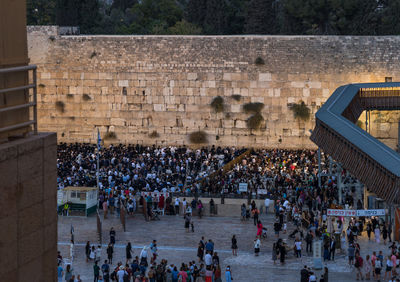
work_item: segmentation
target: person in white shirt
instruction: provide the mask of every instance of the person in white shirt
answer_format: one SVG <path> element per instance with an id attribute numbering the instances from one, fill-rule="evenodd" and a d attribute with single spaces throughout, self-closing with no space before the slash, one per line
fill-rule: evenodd
<path id="1" fill-rule="evenodd" d="M 270 199 L 266 198 L 265 201 L 266 214 L 268 214 L 269 204 L 270 206 Z"/>
<path id="2" fill-rule="evenodd" d="M 120 267 L 117 273 L 118 281 L 119 282 L 124 282 L 124 275 L 127 274 L 125 275 L 129 274 L 125 271 L 124 267 Z"/>
<path id="3" fill-rule="evenodd" d="M 210 255 L 207 251 L 207 254 L 206 254 L 204 259 L 206 266 L 211 266 L 212 262 L 212 258 L 211 253 Z"/>
<path id="4" fill-rule="evenodd" d="M 179 215 L 179 208 L 180 200 L 178 196 L 175 200 L 175 214 L 178 215 Z"/>
<path id="5" fill-rule="evenodd" d="M 317 280 L 317 279 L 314 273 L 312 272 L 311 271 L 309 278 L 309 282 L 316 282 Z"/>
<path id="6" fill-rule="evenodd" d="M 298 239 L 300 238 L 296 238 L 295 245 L 295 250 L 297 259 L 298 258 L 300 257 L 301 259 L 301 254 L 302 246 L 301 248 L 302 242 Z"/>
<path id="7" fill-rule="evenodd" d="M 257 238 L 254 240 L 254 244 L 255 256 L 258 256 L 259 255 L 261 242 L 259 238 Z"/>

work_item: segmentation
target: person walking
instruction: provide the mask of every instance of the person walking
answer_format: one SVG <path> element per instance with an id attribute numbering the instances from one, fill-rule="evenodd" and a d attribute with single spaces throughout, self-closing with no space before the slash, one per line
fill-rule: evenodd
<path id="1" fill-rule="evenodd" d="M 385 246 L 386 244 L 387 239 L 388 235 L 388 232 L 386 226 L 387 225 L 383 225 L 382 232 L 382 236 L 384 243 Z"/>
<path id="2" fill-rule="evenodd" d="M 91 246 L 90 245 L 90 241 L 87 241 L 87 243 L 85 247 L 86 261 L 87 262 L 89 261 L 90 257 Z"/>
<path id="3" fill-rule="evenodd" d="M 375 239 L 378 244 L 380 243 L 380 231 L 379 224 L 376 224 L 374 231 L 374 233 Z"/>
<path id="4" fill-rule="evenodd" d="M 305 238 L 306 244 L 306 251 L 307 253 L 311 253 L 312 252 L 312 248 L 313 236 L 311 229 L 307 234 Z"/>
<path id="5" fill-rule="evenodd" d="M 370 241 L 372 229 L 372 225 L 370 221 L 369 223 L 368 221 L 366 229 L 368 238 L 369 242 Z"/>
<path id="6" fill-rule="evenodd" d="M 108 246 L 106 251 L 107 253 L 109 263 L 112 264 L 113 258 L 113 251 L 114 253 L 113 245 L 110 243 Z"/>
<path id="7" fill-rule="evenodd" d="M 264 202 L 266 211 L 265 212 L 267 216 L 268 212 L 268 211 L 270 203 L 270 199 L 268 198 L 266 198 Z"/>
<path id="8" fill-rule="evenodd" d="M 175 205 L 174 203 L 175 209 L 175 214 L 178 215 L 179 215 L 180 205 L 180 200 L 178 196 L 175 200 Z"/>
<path id="9" fill-rule="evenodd" d="M 113 227 L 112 226 L 109 233 L 110 235 L 110 243 L 114 245 L 116 241 L 115 239 L 116 237 L 116 233 Z"/>
<path id="10" fill-rule="evenodd" d="M 363 271 L 362 273 L 363 267 L 363 260 L 361 256 L 360 256 L 358 252 L 357 252 L 355 257 L 355 261 L 354 265 L 356 269 L 356 280 L 360 280 L 359 279 L 363 280 Z"/>
<path id="11" fill-rule="evenodd" d="M 276 243 L 273 243 L 272 252 L 272 259 L 274 264 L 276 264 L 277 256 L 277 247 Z"/>
<path id="12" fill-rule="evenodd" d="M 301 246 L 302 242 L 301 241 L 297 236 L 294 244 L 296 245 L 294 247 L 296 255 L 297 258 L 301 258 L 301 252 L 302 248 Z"/>
<path id="13" fill-rule="evenodd" d="M 328 268 L 326 267 L 324 267 L 324 273 L 323 273 L 320 281 L 323 282 L 328 282 Z"/>
<path id="14" fill-rule="evenodd" d="M 380 281 L 380 277 L 382 268 L 382 262 L 380 258 L 377 258 L 375 262 L 375 277 L 377 281 Z"/>
<path id="15" fill-rule="evenodd" d="M 384 278 L 383 280 L 386 280 L 386 276 L 388 275 L 388 278 L 391 279 L 392 275 L 393 263 L 391 259 L 391 256 L 387 256 L 386 262 L 386 266 Z"/>
<path id="16" fill-rule="evenodd" d="M 335 238 L 332 238 L 330 244 L 329 259 L 329 260 L 333 260 L 333 261 L 335 260 L 335 256 L 336 244 Z"/>
<path id="17" fill-rule="evenodd" d="M 244 221 L 246 220 L 246 205 L 243 203 L 241 207 L 241 220 Z"/>
<path id="18" fill-rule="evenodd" d="M 300 272 L 300 280 L 301 278 L 300 282 L 309 282 L 309 278 L 310 274 L 308 270 L 307 265 L 305 265 L 303 269 Z"/>
<path id="19" fill-rule="evenodd" d="M 233 256 L 237 256 L 237 251 L 238 247 L 237 244 L 237 240 L 235 236 L 236 235 L 233 235 L 231 241 L 232 254 Z"/>
<path id="20" fill-rule="evenodd" d="M 98 263 L 96 260 L 93 267 L 94 275 L 94 282 L 98 282 L 99 278 L 100 270 L 100 266 L 99 268 Z"/>
<path id="21" fill-rule="evenodd" d="M 254 241 L 254 246 L 255 256 L 258 256 L 260 251 L 260 247 L 261 243 L 259 238 L 256 238 Z"/>
<path id="22" fill-rule="evenodd" d="M 65 281 L 69 282 L 73 274 L 73 270 L 70 264 L 69 263 L 66 267 L 65 277 L 64 275 L 64 277 Z"/>
<path id="23" fill-rule="evenodd" d="M 364 272 L 366 280 L 370 280 L 370 276 L 372 269 L 372 264 L 370 258 L 369 254 L 368 256 L 367 254 L 364 264 Z"/>
<path id="24" fill-rule="evenodd" d="M 197 257 L 199 258 L 199 263 L 203 261 L 204 255 L 204 245 L 200 242 L 199 241 L 197 253 Z"/>
<path id="25" fill-rule="evenodd" d="M 259 220 L 257 224 L 257 232 L 256 236 L 259 238 L 261 238 L 263 226 L 260 220 Z"/>
<path id="26" fill-rule="evenodd" d="M 227 282 L 232 282 L 233 278 L 232 279 L 232 274 L 230 266 L 228 265 L 226 269 L 225 275 L 226 281 Z"/>
<path id="27" fill-rule="evenodd" d="M 101 267 L 102 272 L 103 276 L 104 282 L 109 282 L 110 277 L 109 272 L 110 274 L 110 268 L 107 260 L 105 260 L 103 265 Z"/>
<path id="28" fill-rule="evenodd" d="M 350 246 L 349 244 L 348 251 L 348 257 L 350 267 L 352 264 L 353 266 L 354 259 L 355 249 L 353 244 L 351 244 Z"/>
<path id="29" fill-rule="evenodd" d="M 62 279 L 64 274 L 64 270 L 61 265 L 61 263 L 59 263 L 57 269 L 57 282 L 62 282 Z"/>
<path id="30" fill-rule="evenodd" d="M 126 248 L 126 264 L 130 263 L 130 262 L 132 258 L 132 247 L 130 242 L 128 242 Z"/>

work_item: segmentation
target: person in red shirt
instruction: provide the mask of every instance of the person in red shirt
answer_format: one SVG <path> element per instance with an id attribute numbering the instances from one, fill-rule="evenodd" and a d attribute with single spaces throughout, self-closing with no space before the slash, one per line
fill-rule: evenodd
<path id="1" fill-rule="evenodd" d="M 181 277 L 182 278 L 182 282 L 186 282 L 188 277 L 187 272 L 182 268 L 181 267 L 179 274 L 178 272 L 178 277 Z"/>
<path id="2" fill-rule="evenodd" d="M 164 209 L 164 199 L 165 201 L 164 196 L 162 193 L 159 198 L 158 207 L 160 209 Z"/>
<path id="3" fill-rule="evenodd" d="M 362 271 L 363 267 L 363 260 L 361 256 L 360 256 L 358 252 L 356 252 L 355 263 L 354 265 L 357 271 L 356 276 L 357 280 L 361 279 L 362 281 L 363 279 L 363 275 Z"/>

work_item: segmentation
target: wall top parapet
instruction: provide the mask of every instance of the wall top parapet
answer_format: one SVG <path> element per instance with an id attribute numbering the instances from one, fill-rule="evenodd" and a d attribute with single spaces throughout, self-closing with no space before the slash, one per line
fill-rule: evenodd
<path id="1" fill-rule="evenodd" d="M 61 35 L 61 37 L 72 38 L 76 37 L 77 38 L 87 37 L 100 38 L 204 38 L 219 39 L 232 38 L 255 39 L 272 39 L 270 38 L 279 39 L 329 39 L 336 40 L 341 39 L 341 40 L 345 39 L 349 40 L 360 39 L 391 39 L 400 41 L 400 36 L 394 35 L 369 36 L 359 35 L 290 35 L 254 35 L 250 34 L 240 35 L 141 35 L 137 34 L 129 35 L 97 35 L 85 34 L 75 35 L 77 34 L 69 35 L 64 35 L 63 32 L 64 27 L 54 26 L 56 25 L 48 26 L 31 25 L 26 27 L 28 32 L 45 32 L 52 35 Z"/>

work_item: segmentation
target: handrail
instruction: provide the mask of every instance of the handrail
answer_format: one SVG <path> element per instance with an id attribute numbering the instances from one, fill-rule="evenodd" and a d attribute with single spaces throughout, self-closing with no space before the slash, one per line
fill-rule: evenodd
<path id="1" fill-rule="evenodd" d="M 36 74 L 37 66 L 35 65 L 28 65 L 24 66 L 21 66 L 5 68 L 0 68 L 0 74 L 4 74 L 17 72 L 32 71 L 32 82 L 25 85 L 22 85 L 9 88 L 0 89 L 0 94 L 4 93 L 8 93 L 17 91 L 33 89 L 33 94 L 32 101 L 27 103 L 17 105 L 9 106 L 4 107 L 0 108 L 0 113 L 3 112 L 11 111 L 20 109 L 33 107 L 33 116 L 32 120 L 27 121 L 14 124 L 4 127 L 0 128 L 0 132 L 5 132 L 21 128 L 27 127 L 33 124 L 33 130 L 34 134 L 37 134 L 38 125 L 37 124 L 37 72 Z"/>

